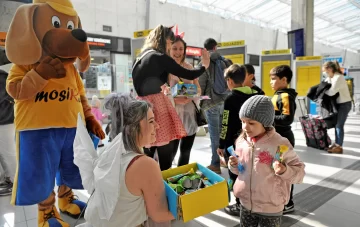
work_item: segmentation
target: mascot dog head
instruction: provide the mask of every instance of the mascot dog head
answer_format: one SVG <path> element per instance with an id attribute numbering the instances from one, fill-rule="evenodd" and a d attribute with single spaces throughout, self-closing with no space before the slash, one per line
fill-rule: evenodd
<path id="1" fill-rule="evenodd" d="M 33 4 L 27 4 L 20 6 L 16 12 L 8 32 L 6 42 L 6 49 L 7 55 L 10 61 L 18 65 L 30 65 L 41 61 L 48 56 L 60 59 L 65 64 L 73 64 L 76 60 L 80 71 L 86 71 L 90 63 L 89 47 L 87 41 L 87 35 L 81 28 L 81 22 L 70 0 L 33 0 Z"/>

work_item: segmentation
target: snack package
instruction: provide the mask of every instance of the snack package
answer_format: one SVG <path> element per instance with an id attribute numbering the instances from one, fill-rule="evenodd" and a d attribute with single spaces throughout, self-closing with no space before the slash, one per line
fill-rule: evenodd
<path id="1" fill-rule="evenodd" d="M 171 92 L 173 97 L 192 97 L 197 96 L 197 86 L 193 84 L 190 84 L 178 83 L 171 88 Z"/>
<path id="2" fill-rule="evenodd" d="M 185 190 L 183 186 L 179 184 L 168 184 L 175 192 L 179 194 L 184 192 L 184 190 Z"/>
<path id="3" fill-rule="evenodd" d="M 180 174 L 172 177 L 170 177 L 166 180 L 170 183 L 177 183 L 181 178 L 185 176 L 194 174 L 195 173 L 193 169 L 190 170 L 190 171 L 184 174 Z"/>

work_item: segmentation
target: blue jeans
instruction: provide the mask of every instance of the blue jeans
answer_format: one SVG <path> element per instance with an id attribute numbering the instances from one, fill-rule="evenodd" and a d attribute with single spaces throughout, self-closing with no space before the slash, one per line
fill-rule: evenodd
<path id="1" fill-rule="evenodd" d="M 216 167 L 220 167 L 220 159 L 217 153 L 217 150 L 219 146 L 219 142 L 221 129 L 222 116 L 223 112 L 223 102 L 220 103 L 205 111 L 206 117 L 208 123 L 208 127 L 210 136 L 212 152 L 212 156 L 211 165 Z"/>
<path id="2" fill-rule="evenodd" d="M 344 103 L 338 104 L 338 110 L 337 123 L 335 129 L 335 143 L 341 146 L 343 145 L 344 135 L 344 126 L 347 119 L 349 113 L 352 107 L 352 103 L 351 102 L 348 102 Z"/>

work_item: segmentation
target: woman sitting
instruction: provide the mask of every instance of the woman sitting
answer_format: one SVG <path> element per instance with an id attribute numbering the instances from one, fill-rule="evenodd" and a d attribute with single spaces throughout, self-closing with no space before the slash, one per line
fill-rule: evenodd
<path id="1" fill-rule="evenodd" d="M 145 101 L 139 101 L 129 96 L 125 95 L 113 94 L 106 99 L 105 104 L 105 108 L 111 111 L 112 124 L 111 127 L 111 133 L 116 136 L 100 156 L 95 158 L 90 156 L 80 158 L 80 151 L 76 152 L 77 142 L 76 138 L 74 143 L 75 151 L 74 161 L 79 167 L 82 177 L 84 188 L 88 190 L 92 195 L 89 201 L 85 214 L 85 219 L 87 223 L 80 226 L 106 227 L 125 226 L 129 227 L 148 226 L 153 226 L 154 222 L 162 224 L 156 224 L 156 226 L 170 226 L 170 220 L 174 219 L 168 208 L 163 180 L 159 166 L 154 160 L 143 154 L 143 147 L 156 141 L 156 131 L 159 127 L 157 123 L 154 119 L 154 115 L 151 107 L 149 103 Z M 94 167 L 93 169 L 88 166 Z"/>

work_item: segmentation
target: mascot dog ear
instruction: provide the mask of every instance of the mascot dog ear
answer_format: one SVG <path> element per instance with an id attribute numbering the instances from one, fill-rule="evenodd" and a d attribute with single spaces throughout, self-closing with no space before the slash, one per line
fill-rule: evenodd
<path id="1" fill-rule="evenodd" d="M 89 54 L 85 59 L 81 59 L 77 58 L 76 61 L 76 63 L 77 67 L 80 72 L 86 72 L 90 65 L 90 60 L 91 60 L 90 56 L 90 52 L 89 50 Z M 82 29 L 81 21 L 79 17 L 78 19 L 78 28 L 81 29 Z"/>
<path id="2" fill-rule="evenodd" d="M 34 64 L 39 61 L 42 55 L 42 48 L 34 30 L 34 22 L 33 18 L 35 11 L 38 6 L 31 4 L 27 4 L 19 7 L 16 12 L 11 24 L 6 38 L 6 42 L 5 47 L 8 59 L 15 64 L 20 65 L 29 65 Z"/>

